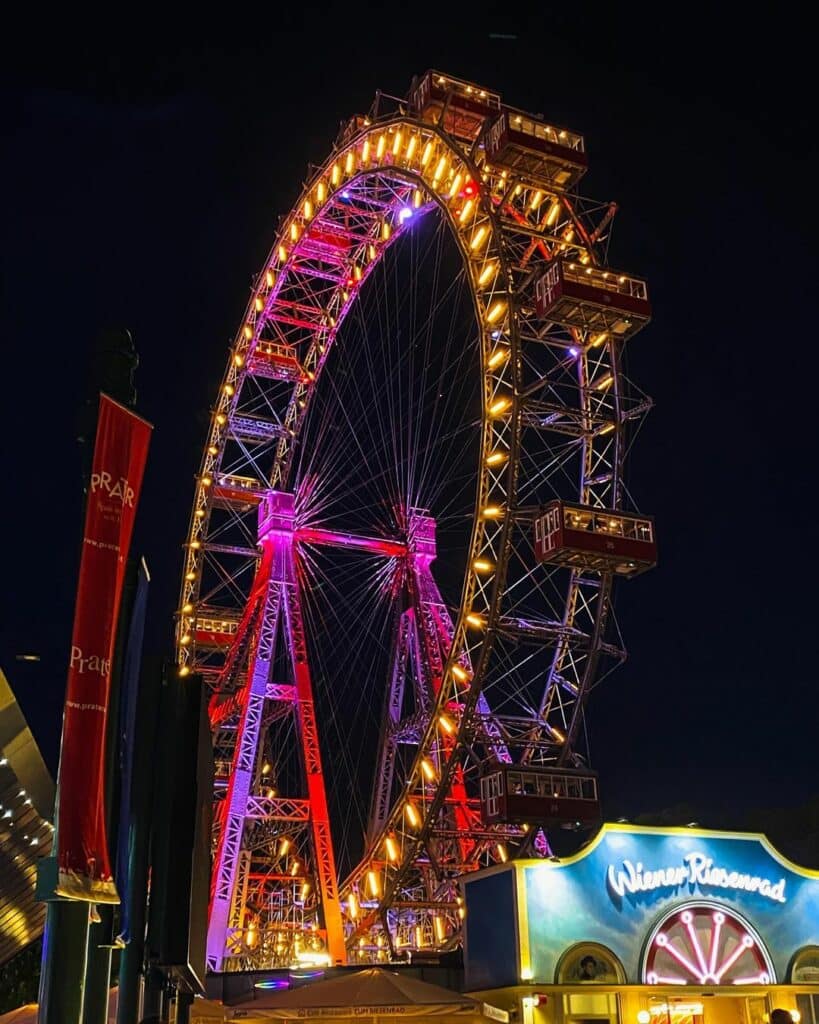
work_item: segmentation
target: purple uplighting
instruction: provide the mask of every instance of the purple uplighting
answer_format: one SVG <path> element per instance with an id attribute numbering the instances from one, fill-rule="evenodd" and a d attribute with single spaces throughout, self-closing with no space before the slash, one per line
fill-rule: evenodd
<path id="1" fill-rule="evenodd" d="M 399 212 L 398 215 L 398 221 L 402 224 L 413 216 L 413 211 L 411 207 L 404 206 Z"/>
<path id="2" fill-rule="evenodd" d="M 569 353 L 571 357 L 576 358 L 579 354 L 579 349 L 573 346 L 568 349 Z"/>

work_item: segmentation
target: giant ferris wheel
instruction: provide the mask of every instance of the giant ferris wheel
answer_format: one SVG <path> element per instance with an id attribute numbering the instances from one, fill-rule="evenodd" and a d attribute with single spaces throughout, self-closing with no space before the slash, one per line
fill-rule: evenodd
<path id="1" fill-rule="evenodd" d="M 611 608 L 612 579 L 636 574 L 655 562 L 653 523 L 635 511 L 622 476 L 625 454 L 650 402 L 624 374 L 624 345 L 650 318 L 645 282 L 608 266 L 608 243 L 616 206 L 588 201 L 576 190 L 587 164 L 582 136 L 503 104 L 500 94 L 437 72 L 426 72 L 402 99 L 379 94 L 367 116 L 352 117 L 280 226 L 235 340 L 212 413 L 188 534 L 177 629 L 178 675 L 200 673 L 209 688 L 216 771 L 208 962 L 216 970 L 351 962 L 383 962 L 458 945 L 463 914 L 459 875 L 512 857 L 548 852 L 548 827 L 585 823 L 596 815 L 596 780 L 589 768 L 583 712 L 591 689 L 626 656 Z"/>

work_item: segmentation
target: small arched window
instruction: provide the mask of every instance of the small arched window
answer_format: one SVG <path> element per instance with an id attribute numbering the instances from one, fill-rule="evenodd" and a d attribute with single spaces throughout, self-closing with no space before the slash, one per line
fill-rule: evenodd
<path id="1" fill-rule="evenodd" d="M 789 979 L 792 984 L 819 984 L 819 946 L 809 946 L 798 951 L 792 959 Z"/>
<path id="2" fill-rule="evenodd" d="M 557 968 L 557 984 L 579 984 L 590 983 L 602 984 L 623 983 L 625 979 L 623 968 L 612 952 L 605 947 L 596 943 L 581 943 L 568 950 L 561 959 Z"/>

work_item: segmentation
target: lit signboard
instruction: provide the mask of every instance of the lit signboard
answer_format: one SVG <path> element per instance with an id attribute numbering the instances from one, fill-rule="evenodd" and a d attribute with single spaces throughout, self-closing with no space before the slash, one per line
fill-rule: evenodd
<path id="1" fill-rule="evenodd" d="M 675 982 L 714 985 L 789 980 L 790 965 L 798 951 L 819 946 L 819 874 L 797 866 L 780 855 L 763 836 L 680 828 L 665 829 L 607 824 L 581 853 L 561 861 L 522 861 L 465 880 L 467 904 L 466 969 L 486 987 L 490 975 L 498 985 L 512 984 L 510 967 L 499 946 L 509 938 L 498 934 L 500 873 L 509 873 L 508 898 L 513 904 L 518 943 L 515 981 L 528 980 L 544 984 L 555 983 L 576 947 L 599 946 L 611 953 L 621 979 L 629 983 Z M 747 952 L 727 963 L 739 946 Z"/>

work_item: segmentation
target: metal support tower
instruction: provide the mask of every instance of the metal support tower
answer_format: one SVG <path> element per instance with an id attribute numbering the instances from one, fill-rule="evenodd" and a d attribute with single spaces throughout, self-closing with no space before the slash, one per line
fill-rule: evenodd
<path id="1" fill-rule="evenodd" d="M 294 843 L 297 849 L 309 848 L 304 867 L 315 872 L 328 956 L 335 962 L 345 962 L 345 951 L 327 803 L 295 563 L 293 496 L 271 491 L 259 505 L 259 540 L 261 555 L 243 632 L 250 632 L 246 679 L 242 690 L 234 753 L 225 800 L 214 874 L 208 933 L 208 961 L 213 970 L 221 968 L 233 936 L 246 925 L 244 901 L 250 857 L 244 842 L 248 821 L 262 819 L 270 823 L 286 823 L 308 833 L 307 843 Z M 270 703 L 289 705 L 299 738 L 304 776 L 304 791 L 286 797 L 266 797 L 261 790 L 264 773 L 260 742 L 266 707 Z M 283 628 L 293 680 L 292 686 L 270 687 L 278 631 Z M 301 880 L 302 907 L 307 913 L 301 925 L 306 934 L 316 922 L 310 921 L 307 900 L 308 874 L 302 874 L 302 860 L 295 860 L 292 878 Z"/>

